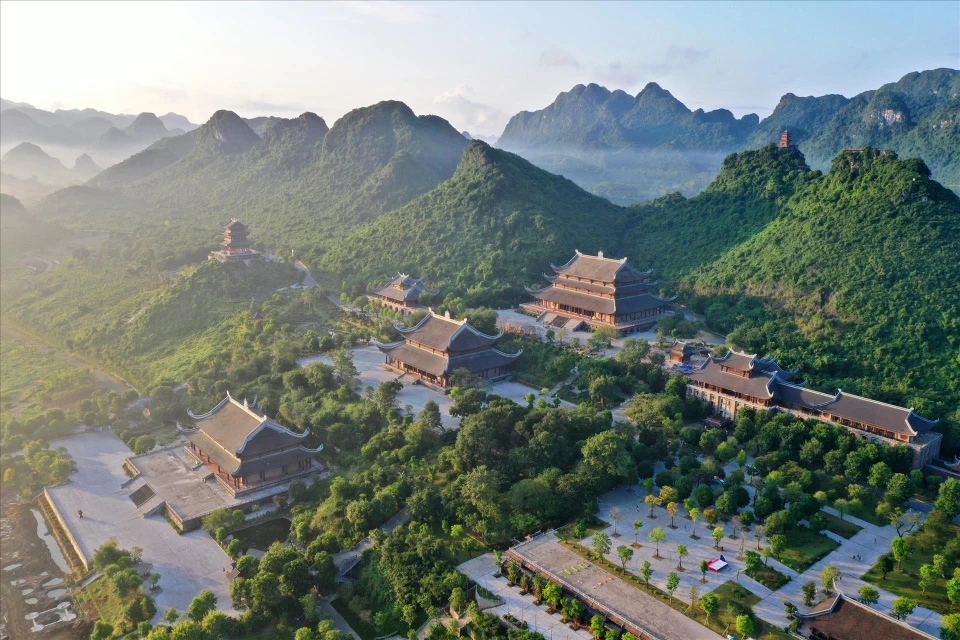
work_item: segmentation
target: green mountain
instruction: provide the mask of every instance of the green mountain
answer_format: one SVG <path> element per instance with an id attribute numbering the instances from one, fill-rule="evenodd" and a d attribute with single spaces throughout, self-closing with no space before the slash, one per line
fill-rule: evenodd
<path id="1" fill-rule="evenodd" d="M 734 342 L 749 350 L 777 355 L 786 366 L 801 365 L 813 384 L 832 391 L 837 387 L 917 408 L 919 412 L 941 417 L 954 410 L 960 395 L 960 368 L 955 357 L 960 346 L 960 207 L 958 196 L 931 179 L 929 169 L 919 160 L 898 160 L 895 154 L 867 148 L 861 152 L 845 151 L 836 157 L 828 174 L 814 173 L 795 182 L 795 193 L 781 201 L 779 215 L 759 232 L 685 278 L 684 285 L 711 326 L 730 333 Z M 703 232 L 712 232 L 711 223 L 704 221 Z"/>
<path id="2" fill-rule="evenodd" d="M 843 149 L 873 147 L 892 150 L 902 157 L 920 157 L 931 170 L 934 179 L 960 193 L 960 71 L 944 68 L 907 74 L 897 82 L 885 85 L 877 90 L 864 92 L 850 99 L 835 95 L 799 98 L 790 93 L 784 96 L 772 114 L 763 120 L 751 137 L 750 145 L 759 146 L 773 140 L 784 130 L 789 130 L 793 141 L 805 155 L 812 167 L 826 170 L 835 156 Z"/>
<path id="3" fill-rule="evenodd" d="M 576 249 L 614 254 L 627 219 L 626 210 L 590 194 L 563 177 L 550 174 L 518 156 L 474 140 L 466 148 L 455 174 L 441 185 L 344 239 L 321 260 L 321 268 L 349 281 L 364 283 L 401 270 L 426 277 L 430 285 L 466 296 L 475 305 L 523 299 L 523 286 L 540 282 L 550 263 L 565 262 Z"/>
<path id="4" fill-rule="evenodd" d="M 596 84 L 578 85 L 568 92 L 561 93 L 551 105 L 540 111 L 520 113 L 511 118 L 497 144 L 501 148 L 518 153 L 546 170 L 567 176 L 592 192 L 623 204 L 652 199 L 678 189 L 691 195 L 706 186 L 715 174 L 724 156 L 742 147 L 760 119 L 754 113 L 737 120 L 728 110 L 692 111 L 656 83 L 649 83 L 636 97 L 619 90 L 612 92 Z"/>
<path id="5" fill-rule="evenodd" d="M 577 85 L 540 111 L 519 113 L 510 120 L 496 146 L 518 153 L 546 170 L 569 177 L 588 190 L 622 204 L 641 202 L 678 191 L 689 197 L 704 189 L 719 172 L 724 157 L 730 152 L 760 147 L 778 140 L 781 132 L 787 128 L 813 168 L 827 170 L 833 157 L 843 149 L 870 146 L 893 150 L 903 157 L 922 157 L 938 180 L 957 191 L 960 187 L 960 70 L 939 69 L 908 74 L 899 81 L 848 99 L 842 96 L 800 97 L 787 93 L 772 114 L 761 122 L 752 114 L 736 119 L 728 110 L 691 111 L 667 91 L 651 82 L 635 98 L 622 91 L 610 91 L 597 85 Z"/>
<path id="6" fill-rule="evenodd" d="M 58 225 L 37 220 L 22 204 L 18 199 L 3 192 L 0 196 L 0 254 L 5 262 L 19 258 L 23 252 L 37 249 L 50 242 L 64 235 L 64 230 Z"/>
<path id="7" fill-rule="evenodd" d="M 259 123 L 262 137 L 233 112 L 220 111 L 196 131 L 163 140 L 100 174 L 86 189 L 55 195 L 38 205 L 38 214 L 54 217 L 70 216 L 75 223 L 144 234 L 152 238 L 154 255 L 182 257 L 203 252 L 217 242 L 223 223 L 236 216 L 251 226 L 254 240 L 286 253 L 291 249 L 308 258 L 360 226 L 432 189 L 453 174 L 467 141 L 441 117 L 416 115 L 401 102 L 384 102 L 345 114 L 330 130 L 319 116 L 308 113 L 292 120 L 276 119 Z M 70 200 L 78 200 L 71 212 Z"/>
<path id="8" fill-rule="evenodd" d="M 735 153 L 724 159 L 719 174 L 707 188 L 695 197 L 687 199 L 676 193 L 630 208 L 635 221 L 624 237 L 623 252 L 638 267 L 655 269 L 658 275 L 667 279 L 676 278 L 699 266 L 711 263 L 729 249 L 751 238 L 779 216 L 786 202 L 799 186 L 820 174 L 810 171 L 800 153 L 770 144 L 760 150 Z"/>

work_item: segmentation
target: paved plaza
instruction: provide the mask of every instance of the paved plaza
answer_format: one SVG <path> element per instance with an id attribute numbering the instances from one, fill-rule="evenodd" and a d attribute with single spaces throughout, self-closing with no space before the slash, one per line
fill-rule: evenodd
<path id="1" fill-rule="evenodd" d="M 515 331 L 518 327 L 535 332 L 537 336 L 545 337 L 546 327 L 535 318 L 518 312 L 512 309 L 497 309 L 498 319 L 498 326 L 505 331 Z M 652 344 L 656 341 L 656 328 L 647 331 L 634 333 L 622 338 L 613 339 L 610 347 L 597 354 L 598 356 L 613 357 L 618 353 L 622 346 L 625 339 L 630 338 L 643 338 Z M 585 346 L 592 333 L 588 331 L 578 331 L 572 332 L 566 331 L 562 333 L 564 344 L 569 344 L 571 339 L 578 338 L 581 344 Z"/>
<path id="2" fill-rule="evenodd" d="M 532 594 L 521 595 L 519 588 L 509 586 L 507 579 L 496 575 L 497 569 L 494 556 L 488 553 L 461 564 L 458 569 L 472 580 L 497 596 L 504 604 L 485 610 L 485 612 L 501 616 L 511 614 L 520 620 L 528 623 L 530 631 L 534 631 L 554 640 L 592 640 L 592 635 L 585 630 L 574 630 L 564 623 L 559 614 L 548 614 L 546 605 L 537 605 Z"/>
<path id="3" fill-rule="evenodd" d="M 688 593 L 691 586 L 697 586 L 701 594 L 715 589 L 728 580 L 737 580 L 741 585 L 762 599 L 753 609 L 759 617 L 781 629 L 789 623 L 782 601 L 790 601 L 804 612 L 802 585 L 810 580 L 820 586 L 820 574 L 827 565 L 836 566 L 842 573 L 839 589 L 855 598 L 858 588 L 866 583 L 859 578 L 890 548 L 890 540 L 897 535 L 892 526 L 879 527 L 847 515 L 845 519 L 864 528 L 848 540 L 830 533 L 824 533 L 841 544 L 838 548 L 800 574 L 772 558 L 768 562 L 792 580 L 774 592 L 745 575 L 745 563 L 737 559 L 740 549 L 740 541 L 725 537 L 721 543 L 723 551 L 715 550 L 711 536 L 712 526 L 698 521 L 696 533 L 700 540 L 692 540 L 693 524 L 682 512 L 675 519 L 676 529 L 670 529 L 670 516 L 663 507 L 654 507 L 655 519 L 649 518 L 650 508 L 643 501 L 646 493 L 641 485 L 609 492 L 601 497 L 598 517 L 611 524 L 605 531 L 611 538 L 612 548 L 606 558 L 617 565 L 621 564 L 615 550 L 620 545 L 634 543 L 633 521 L 638 519 L 644 522 L 638 537 L 641 548 L 637 549 L 626 568 L 639 576 L 639 568 L 645 560 L 650 561 L 654 572 L 651 583 L 666 591 L 666 580 L 670 572 L 677 571 L 680 578 L 677 594 Z M 918 606 L 905 622 L 936 637 L 941 620 L 940 614 Z M 700 561 L 716 559 L 721 552 L 730 566 L 717 573 L 707 571 L 707 584 L 701 583 Z M 668 537 L 660 545 L 661 560 L 655 559 L 656 545 L 648 541 L 648 533 L 656 527 L 661 527 Z M 884 613 L 890 612 L 895 595 L 878 588 L 881 600 L 871 608 Z M 675 570 L 678 564 L 677 544 L 686 544 L 689 554 L 683 561 L 684 572 Z M 756 539 L 749 533 L 744 548 L 756 550 Z M 616 528 L 612 523 L 611 510 L 619 509 L 620 518 Z M 728 523 L 724 527 L 727 537 L 734 532 Z M 591 549 L 592 537 L 582 543 Z M 826 506 L 825 511 L 837 515 L 832 508 Z M 823 594 L 818 594 L 817 600 L 824 599 Z M 613 537 L 615 528 L 620 538 Z"/>
<path id="4" fill-rule="evenodd" d="M 161 590 L 153 593 L 159 616 L 170 607 L 184 613 L 193 599 L 204 588 L 217 595 L 219 608 L 230 613 L 237 613 L 230 608 L 229 581 L 224 571 L 230 568 L 231 561 L 218 544 L 202 530 L 179 535 L 160 514 L 145 518 L 129 497 L 132 488 L 122 486 L 130 480 L 122 469 L 123 461 L 132 455 L 130 449 L 109 430 L 84 434 L 52 442 L 53 447 L 64 446 L 77 463 L 77 472 L 71 475 L 69 483 L 48 490 L 52 500 L 88 562 L 98 546 L 113 538 L 121 548 L 142 547 L 144 561 L 152 563 L 154 572 L 159 573 Z M 83 510 L 83 519 L 78 518 L 78 508 Z"/>
<path id="5" fill-rule="evenodd" d="M 559 582 L 592 607 L 598 608 L 643 631 L 647 635 L 664 640 L 680 638 L 687 640 L 720 640 L 719 635 L 664 603 L 606 570 L 586 561 L 583 557 L 562 545 L 559 539 L 551 531 L 511 548 L 510 553 L 519 557 L 555 582 Z M 682 599 L 685 594 L 677 593 Z"/>
<path id="6" fill-rule="evenodd" d="M 361 390 L 367 386 L 376 388 L 385 381 L 398 380 L 404 385 L 396 399 L 397 405 L 402 408 L 408 407 L 415 414 L 419 413 L 428 401 L 433 400 L 439 405 L 441 414 L 441 424 L 445 430 L 455 430 L 459 428 L 460 418 L 449 415 L 450 409 L 453 405 L 453 400 L 450 396 L 418 382 L 417 378 L 384 368 L 384 357 L 374 344 L 352 349 L 355 365 L 359 373 Z M 526 404 L 525 396 L 531 392 L 539 394 L 539 391 L 517 382 L 507 380 L 492 383 L 488 388 L 491 393 L 508 398 L 520 404 Z M 299 359 L 298 364 L 308 366 L 315 362 L 332 363 L 328 355 L 318 355 Z M 574 404 L 564 401 L 560 405 L 572 409 Z M 553 396 L 546 396 L 549 402 L 553 401 Z"/>

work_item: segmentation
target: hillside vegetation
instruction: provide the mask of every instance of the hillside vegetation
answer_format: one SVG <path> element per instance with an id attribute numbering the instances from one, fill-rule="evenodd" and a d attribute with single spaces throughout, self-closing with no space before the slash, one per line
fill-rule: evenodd
<path id="1" fill-rule="evenodd" d="M 831 391 L 838 388 L 917 408 L 920 413 L 944 418 L 956 409 L 960 393 L 960 367 L 956 358 L 960 341 L 960 215 L 960 199 L 930 178 L 930 171 L 920 160 L 899 160 L 894 153 L 867 148 L 860 152 L 841 152 L 827 174 L 807 179 L 784 204 L 782 213 L 760 232 L 683 279 L 690 293 L 702 296 L 694 305 L 706 312 L 708 324 L 731 334 L 733 341 L 748 350 L 778 355 L 786 366 L 800 365 L 814 384 Z"/>
<path id="2" fill-rule="evenodd" d="M 348 280 L 370 281 L 387 273 L 410 272 L 426 278 L 433 288 L 439 286 L 447 293 L 468 294 L 473 304 L 492 304 L 523 300 L 523 286 L 539 282 L 551 263 L 564 263 L 577 248 L 592 253 L 602 250 L 613 256 L 627 219 L 626 210 L 590 194 L 564 178 L 547 173 L 515 155 L 475 140 L 470 142 L 453 177 L 435 189 L 345 239 L 321 261 L 322 268 Z"/>

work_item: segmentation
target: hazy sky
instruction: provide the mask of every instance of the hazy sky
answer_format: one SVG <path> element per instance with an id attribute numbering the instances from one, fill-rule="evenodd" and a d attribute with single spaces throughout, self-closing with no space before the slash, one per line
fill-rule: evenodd
<path id="1" fill-rule="evenodd" d="M 767 116 L 783 93 L 852 95 L 891 82 L 910 71 L 944 67 L 960 68 L 960 1 L 945 2 L 595 3 L 317 3 L 0 2 L 0 96 L 44 108 L 93 107 L 113 112 L 177 111 L 200 123 L 221 107 L 243 115 L 294 115 L 310 109 L 331 123 L 348 110 L 387 99 L 405 100 L 417 113 L 435 113 L 474 133 L 499 134 L 513 112 L 540 109 L 574 84 L 594 82 L 636 94 L 648 81 L 656 81 L 692 108 L 728 108 L 737 115 L 752 112 Z"/>

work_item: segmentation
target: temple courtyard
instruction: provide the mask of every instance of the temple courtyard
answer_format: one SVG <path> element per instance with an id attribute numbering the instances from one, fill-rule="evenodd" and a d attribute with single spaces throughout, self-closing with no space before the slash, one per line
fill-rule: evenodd
<path id="1" fill-rule="evenodd" d="M 449 411 L 453 404 L 453 399 L 449 396 L 420 383 L 416 378 L 410 375 L 402 375 L 396 371 L 384 368 L 384 357 L 374 344 L 351 349 L 355 365 L 359 373 L 359 390 L 369 386 L 376 388 L 385 381 L 398 380 L 404 385 L 396 398 L 397 405 L 403 409 L 407 409 L 414 414 L 418 414 L 431 399 L 440 406 L 442 428 L 446 430 L 455 430 L 459 428 L 460 418 L 450 415 Z M 509 380 L 505 380 L 489 384 L 490 392 L 510 399 L 520 404 L 526 404 L 525 396 L 531 392 L 539 394 L 539 390 Z M 298 364 L 308 366 L 316 361 L 331 364 L 329 356 L 323 354 L 299 359 Z M 574 405 L 563 400 L 561 405 L 571 409 Z M 552 396 L 548 396 L 548 401 L 552 401 Z"/>
<path id="2" fill-rule="evenodd" d="M 124 461 L 132 455 L 130 449 L 110 430 L 74 436 L 52 442 L 53 447 L 65 447 L 77 464 L 77 470 L 66 484 L 48 489 L 52 502 L 85 560 L 90 561 L 96 548 L 110 539 L 115 539 L 120 549 L 143 548 L 143 561 L 152 563 L 154 572 L 160 574 L 160 590 L 152 593 L 160 616 L 170 607 L 184 613 L 193 599 L 201 590 L 211 590 L 217 597 L 220 608 L 230 613 L 229 581 L 226 574 L 231 565 L 231 559 L 207 533 L 201 530 L 180 534 L 159 513 L 144 517 L 144 513 L 129 497 L 134 486 L 123 469 Z M 83 518 L 79 518 L 78 509 L 83 509 Z"/>

